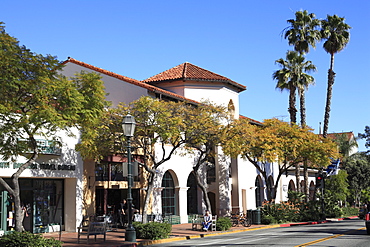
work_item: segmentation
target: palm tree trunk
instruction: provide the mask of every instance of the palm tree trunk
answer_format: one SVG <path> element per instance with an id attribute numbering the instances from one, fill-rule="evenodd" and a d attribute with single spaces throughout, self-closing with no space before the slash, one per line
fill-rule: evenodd
<path id="1" fill-rule="evenodd" d="M 324 120 L 323 133 L 323 137 L 326 138 L 327 136 L 329 120 L 330 116 L 330 112 L 332 93 L 332 89 L 334 82 L 335 76 L 335 72 L 333 71 L 334 63 L 334 54 L 331 54 L 331 62 L 330 67 L 328 71 L 328 83 L 327 94 L 325 111 Z"/>
<path id="2" fill-rule="evenodd" d="M 299 94 L 300 102 L 300 112 L 301 122 L 301 126 L 303 129 L 306 125 L 306 116 L 305 99 L 305 89 L 303 88 L 298 90 Z"/>
<path id="3" fill-rule="evenodd" d="M 289 107 L 288 111 L 290 115 L 290 119 L 291 123 L 296 123 L 296 114 L 297 110 L 295 106 L 296 100 L 296 88 L 292 86 L 291 86 L 290 90 L 289 99 Z"/>

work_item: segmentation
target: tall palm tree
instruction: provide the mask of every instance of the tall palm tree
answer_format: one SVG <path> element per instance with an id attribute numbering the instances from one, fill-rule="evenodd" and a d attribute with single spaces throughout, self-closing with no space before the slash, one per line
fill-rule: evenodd
<path id="1" fill-rule="evenodd" d="M 302 102 L 304 106 L 304 98 L 302 92 L 308 85 L 314 83 L 314 78 L 304 72 L 308 72 L 315 71 L 316 69 L 315 65 L 313 65 L 311 61 L 305 61 L 305 57 L 301 54 L 295 51 L 288 51 L 286 55 L 286 61 L 282 58 L 275 61 L 282 68 L 273 73 L 273 79 L 277 80 L 276 88 L 282 90 L 289 90 L 289 106 L 288 110 L 290 115 L 290 119 L 291 123 L 296 123 L 296 89 L 300 90 L 301 110 L 301 119 L 306 119 L 302 117 L 305 116 L 305 107 L 302 107 Z M 300 191 L 299 165 L 297 165 L 296 170 L 296 177 L 297 191 Z M 302 125 L 305 126 L 305 123 Z"/>
<path id="2" fill-rule="evenodd" d="M 281 68 L 273 73 L 273 79 L 278 81 L 276 87 L 282 91 L 285 90 L 289 90 L 289 107 L 288 109 L 290 116 L 291 123 L 296 123 L 296 88 L 300 89 L 305 88 L 310 84 L 314 82 L 314 78 L 305 73 L 315 71 L 316 69 L 315 65 L 313 65 L 311 61 L 306 61 L 304 56 L 295 51 L 288 51 L 286 55 L 286 61 L 282 58 L 275 61 Z"/>
<path id="3" fill-rule="evenodd" d="M 314 48 L 316 47 L 316 43 L 321 39 L 321 34 L 319 28 L 321 23 L 316 17 L 314 13 L 308 13 L 306 9 L 303 11 L 297 11 L 295 14 L 295 19 L 286 20 L 291 25 L 283 30 L 285 39 L 288 39 L 288 44 L 294 46 L 294 50 L 298 52 L 302 55 L 309 52 L 310 46 Z M 309 77 L 302 80 L 298 88 L 298 92 L 300 101 L 300 109 L 301 125 L 303 128 L 306 127 L 306 119 L 305 96 L 305 91 L 309 85 L 314 83 L 313 78 Z M 305 183 L 304 190 L 307 200 L 309 196 L 308 179 L 308 167 L 307 162 L 304 162 L 304 179 Z M 299 192 L 300 182 L 300 166 L 298 163 L 295 168 L 296 182 L 298 190 Z M 311 70 L 316 70 L 316 68 L 313 64 Z"/>
<path id="4" fill-rule="evenodd" d="M 349 29 L 352 29 L 349 25 L 345 23 L 345 18 L 339 17 L 336 15 L 331 16 L 327 14 L 327 19 L 321 21 L 321 25 L 322 27 L 321 31 L 322 39 L 326 40 L 323 45 L 325 51 L 330 54 L 331 58 L 330 63 L 330 67 L 328 71 L 328 82 L 326 103 L 324 119 L 323 135 L 326 139 L 327 135 L 328 127 L 330 115 L 330 110 L 332 94 L 332 86 L 333 88 L 335 74 L 333 69 L 334 67 L 334 55 L 341 51 L 345 48 L 349 41 L 350 36 Z"/>
<path id="5" fill-rule="evenodd" d="M 294 46 L 294 50 L 300 52 L 300 54 L 307 53 L 309 52 L 309 48 L 311 45 L 314 49 L 316 47 L 316 43 L 321 39 L 321 34 L 319 29 L 320 25 L 320 20 L 316 19 L 315 13 L 308 13 L 306 9 L 303 11 L 297 11 L 295 14 L 296 19 L 290 19 L 286 21 L 291 25 L 283 30 L 285 40 L 288 39 L 288 44 Z"/>

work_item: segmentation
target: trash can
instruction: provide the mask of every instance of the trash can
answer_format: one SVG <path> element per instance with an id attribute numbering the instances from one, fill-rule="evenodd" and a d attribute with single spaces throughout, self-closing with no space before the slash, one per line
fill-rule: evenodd
<path id="1" fill-rule="evenodd" d="M 258 225 L 261 224 L 261 213 L 260 209 L 255 209 L 257 210 L 247 210 L 247 216 L 250 220 L 251 218 L 252 224 Z"/>

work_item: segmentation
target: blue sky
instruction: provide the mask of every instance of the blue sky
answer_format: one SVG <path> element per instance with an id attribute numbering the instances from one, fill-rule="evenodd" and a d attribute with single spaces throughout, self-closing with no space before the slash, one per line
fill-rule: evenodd
<path id="1" fill-rule="evenodd" d="M 246 86 L 247 90 L 240 95 L 241 114 L 260 121 L 274 117 L 288 121 L 288 92 L 281 92 L 275 89 L 276 83 L 272 78 L 272 73 L 279 68 L 274 61 L 284 57 L 287 50 L 292 49 L 281 36 L 282 30 L 288 26 L 286 20 L 294 18 L 295 11 L 306 10 L 321 19 L 334 14 L 347 18 L 345 22 L 352 26 L 351 39 L 347 47 L 335 57 L 335 66 L 336 78 L 333 90 L 332 108 L 328 132 L 354 131 L 355 135 L 364 131 L 365 126 L 370 124 L 369 108 L 370 104 L 370 65 L 368 44 L 370 44 L 370 1 L 318 0 L 305 1 L 297 0 L 262 0 L 258 1 L 236 0 L 189 0 L 185 1 L 169 0 L 130 0 L 65 0 L 61 1 L 39 0 L 32 1 L 2 0 L 0 21 L 5 22 L 7 32 L 36 53 L 56 55 L 60 60 L 65 60 L 69 56 L 81 61 L 136 79 L 142 80 L 182 63 L 189 62 L 229 78 Z M 312 74 L 315 78 L 317 84 L 309 88 L 306 100 L 307 122 L 318 134 L 319 122 L 323 122 L 326 95 L 327 75 L 330 58 L 320 44 L 306 56 L 317 66 L 318 71 Z M 361 151 L 366 150 L 363 141 L 359 141 Z"/>

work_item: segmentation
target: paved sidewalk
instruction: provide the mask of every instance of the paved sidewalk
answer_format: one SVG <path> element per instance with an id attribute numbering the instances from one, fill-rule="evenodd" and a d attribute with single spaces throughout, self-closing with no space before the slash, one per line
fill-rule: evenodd
<path id="1" fill-rule="evenodd" d="M 94 240 L 94 236 L 90 236 L 89 244 L 87 244 L 87 236 L 81 236 L 79 245 L 77 242 L 77 232 L 62 232 L 61 237 L 61 241 L 64 242 L 63 246 L 74 246 L 78 247 L 97 246 L 116 247 L 141 246 L 145 246 L 156 243 L 175 241 L 183 240 L 192 238 L 203 237 L 214 234 L 224 234 L 234 232 L 256 229 L 264 228 L 267 226 L 261 225 L 253 225 L 249 227 L 245 227 L 241 226 L 237 227 L 232 227 L 229 231 L 225 232 L 218 231 L 212 232 L 210 231 L 206 232 L 196 231 L 192 230 L 192 223 L 182 224 L 172 225 L 172 230 L 170 238 L 156 241 L 144 239 L 137 239 L 137 243 L 129 243 L 125 242 L 125 229 L 117 229 L 117 231 L 113 231 L 107 232 L 105 243 L 102 235 L 97 236 L 96 243 Z M 43 235 L 48 238 L 53 236 L 55 239 L 59 239 L 59 232 L 54 232 L 52 233 L 44 233 Z"/>

